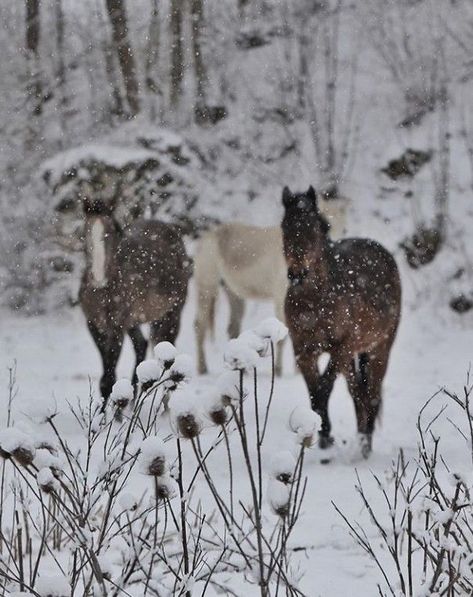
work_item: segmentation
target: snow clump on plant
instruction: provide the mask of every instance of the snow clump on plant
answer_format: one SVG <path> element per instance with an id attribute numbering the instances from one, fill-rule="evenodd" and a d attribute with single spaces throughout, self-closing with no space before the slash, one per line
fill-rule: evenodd
<path id="1" fill-rule="evenodd" d="M 177 351 L 173 344 L 167 341 L 163 341 L 158 343 L 155 347 L 153 351 L 154 357 L 159 364 L 166 370 L 170 368 L 173 364 L 177 355 Z"/>
<path id="2" fill-rule="evenodd" d="M 171 420 L 171 424 L 175 434 L 179 437 L 187 439 L 192 439 L 198 436 L 202 430 L 203 424 L 199 402 L 200 398 L 195 391 L 187 387 L 182 387 L 175 391 L 170 402 Z"/>
<path id="3" fill-rule="evenodd" d="M 164 475 L 166 471 L 166 448 L 164 443 L 161 438 L 154 436 L 143 440 L 140 450 L 139 460 L 142 471 L 151 476 L 159 477 Z"/>
<path id="4" fill-rule="evenodd" d="M 289 419 L 289 428 L 296 434 L 299 443 L 305 447 L 311 447 L 316 441 L 316 435 L 321 421 L 320 416 L 309 407 L 300 405 L 296 407 L 291 413 Z"/>

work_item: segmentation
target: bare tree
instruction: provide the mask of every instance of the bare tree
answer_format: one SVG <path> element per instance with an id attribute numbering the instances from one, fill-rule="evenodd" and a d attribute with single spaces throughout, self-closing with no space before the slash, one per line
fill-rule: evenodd
<path id="1" fill-rule="evenodd" d="M 170 78 L 170 104 L 172 109 L 176 108 L 179 102 L 182 87 L 182 83 L 184 72 L 184 63 L 182 37 L 183 5 L 182 0 L 171 0 L 170 26 L 171 38 L 171 55 Z"/>
<path id="2" fill-rule="evenodd" d="M 113 44 L 109 38 L 109 36 L 102 36 L 100 44 L 104 59 L 105 69 L 105 73 L 110 89 L 109 97 L 112 99 L 113 103 L 109 111 L 106 115 L 108 119 L 114 114 L 120 117 L 124 114 L 125 110 L 122 95 L 118 81 L 119 76 L 118 74 L 116 60 L 117 60 L 115 52 L 113 50 Z M 97 20 L 100 27 L 105 30 L 107 24 L 104 19 L 102 11 L 100 6 L 97 6 L 96 15 Z"/>
<path id="3" fill-rule="evenodd" d="M 40 0 L 26 0 L 26 12 L 25 19 L 26 31 L 25 42 L 28 77 L 29 82 L 26 90 L 29 107 L 29 112 L 33 117 L 28 126 L 26 143 L 28 147 L 32 147 L 38 132 L 38 118 L 42 115 L 43 100 L 42 83 L 40 69 L 40 55 L 39 51 L 40 33 Z"/>
<path id="4" fill-rule="evenodd" d="M 151 0 L 151 12 L 148 31 L 148 36 L 146 52 L 145 71 L 145 78 L 146 88 L 148 92 L 152 96 L 150 104 L 150 114 L 151 120 L 155 120 L 157 115 L 155 98 L 162 95 L 161 88 L 156 79 L 156 69 L 159 60 L 160 42 L 160 27 L 159 0 Z"/>
<path id="5" fill-rule="evenodd" d="M 309 125 L 316 157 L 316 163 L 323 192 L 330 197 L 338 196 L 340 183 L 346 175 L 349 165 L 349 159 L 354 160 L 357 128 L 355 106 L 356 97 L 357 63 L 358 48 L 353 48 L 349 58 L 343 66 L 340 54 L 341 46 L 340 42 L 343 12 L 343 0 L 336 0 L 334 7 L 321 11 L 317 5 L 314 12 L 315 27 L 310 36 L 306 27 L 302 27 L 300 35 L 297 40 L 300 45 L 297 96 L 298 105 L 304 109 Z"/>
<path id="6" fill-rule="evenodd" d="M 192 34 L 194 69 L 196 85 L 196 106 L 206 105 L 207 72 L 202 50 L 202 46 L 201 39 L 204 23 L 203 4 L 203 0 L 191 0 Z"/>
<path id="7" fill-rule="evenodd" d="M 140 109 L 139 88 L 134 57 L 128 34 L 128 22 L 124 0 L 106 0 L 106 4 L 112 28 L 113 36 L 113 41 L 118 58 L 123 78 L 128 105 L 132 116 L 136 115 Z"/>
<path id="8" fill-rule="evenodd" d="M 56 78 L 59 98 L 58 103 L 58 109 L 63 135 L 67 134 L 67 123 L 66 110 L 67 106 L 66 75 L 65 52 L 65 27 L 64 14 L 62 0 L 55 0 L 55 23 L 57 59 L 56 68 Z M 59 145 L 63 146 L 62 139 Z"/>

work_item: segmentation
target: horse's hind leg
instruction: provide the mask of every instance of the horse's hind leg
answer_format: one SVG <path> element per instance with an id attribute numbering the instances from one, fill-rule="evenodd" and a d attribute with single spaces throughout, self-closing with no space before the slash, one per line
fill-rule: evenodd
<path id="1" fill-rule="evenodd" d="M 201 374 L 207 373 L 207 367 L 204 348 L 207 329 L 213 331 L 216 301 L 218 293 L 219 283 L 219 270 L 217 260 L 218 247 L 214 237 L 210 234 L 202 239 L 197 253 L 194 260 L 194 275 L 197 299 L 194 327 L 196 335 L 197 352 L 198 360 L 198 372 Z"/>
<path id="2" fill-rule="evenodd" d="M 223 281 L 223 287 L 229 301 L 230 311 L 230 321 L 227 330 L 229 338 L 236 338 L 240 334 L 245 304 L 244 300 L 231 290 L 227 284 Z"/>
<path id="3" fill-rule="evenodd" d="M 139 325 L 136 325 L 128 330 L 128 334 L 132 342 L 135 351 L 136 359 L 135 365 L 133 373 L 133 384 L 136 388 L 137 380 L 136 368 L 146 357 L 147 347 L 148 343 L 143 335 Z"/>
<path id="4" fill-rule="evenodd" d="M 159 342 L 166 341 L 174 344 L 177 338 L 179 332 L 181 315 L 184 304 L 179 304 L 169 311 L 159 320 L 151 323 L 151 341 L 154 345 Z"/>
<path id="5" fill-rule="evenodd" d="M 388 363 L 389 355 L 392 342 L 388 341 L 377 346 L 372 352 L 363 353 L 353 359 L 350 372 L 347 378 L 350 391 L 354 401 L 357 420 L 358 432 L 360 436 L 362 454 L 366 459 L 372 450 L 372 437 L 382 401 L 382 385 Z"/>

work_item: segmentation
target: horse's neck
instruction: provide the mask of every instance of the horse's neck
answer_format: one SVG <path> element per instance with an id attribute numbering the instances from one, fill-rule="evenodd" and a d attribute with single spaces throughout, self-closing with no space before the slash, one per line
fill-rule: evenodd
<path id="1" fill-rule="evenodd" d="M 318 287 L 330 286 L 332 283 L 332 274 L 334 269 L 335 259 L 332 249 L 331 243 L 327 240 L 315 253 L 314 251 L 310 259 L 311 265 L 309 272 L 312 270 L 312 275 L 316 282 Z"/>
<path id="2" fill-rule="evenodd" d="M 88 275 L 92 285 L 96 288 L 104 288 L 109 284 L 113 275 L 112 266 L 113 258 L 109 247 L 111 239 L 106 239 L 106 228 L 103 222 L 100 218 L 96 218 L 88 228 L 86 238 L 86 246 Z"/>

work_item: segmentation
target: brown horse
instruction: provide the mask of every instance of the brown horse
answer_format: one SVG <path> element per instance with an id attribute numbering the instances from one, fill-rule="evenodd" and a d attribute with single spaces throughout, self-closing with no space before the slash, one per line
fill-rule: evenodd
<path id="1" fill-rule="evenodd" d="M 123 232 L 114 218 L 113 206 L 101 201 L 84 200 L 86 265 L 81 284 L 79 298 L 91 334 L 101 355 L 103 364 L 103 374 L 100 381 L 100 389 L 105 402 L 109 396 L 116 378 L 115 371 L 126 332 L 130 336 L 136 355 L 137 366 L 146 356 L 148 343 L 141 332 L 140 324 L 151 323 L 151 342 L 175 341 L 179 330 L 181 312 L 186 299 L 188 282 L 191 274 L 191 267 L 181 235 L 172 225 L 155 221 L 136 222 Z M 136 382 L 136 365 L 132 379 Z"/>
<path id="2" fill-rule="evenodd" d="M 365 458 L 371 452 L 372 435 L 382 399 L 382 384 L 400 318 L 401 300 L 401 286 L 397 266 L 391 254 L 375 241 L 355 238 L 332 243 L 328 236 L 328 224 L 319 211 L 315 191 L 311 186 L 306 193 L 293 194 L 286 186 L 282 195 L 285 212 L 282 224 L 284 249 L 288 270 L 289 285 L 285 305 L 286 321 L 293 341 L 296 358 L 308 388 L 313 409 L 322 417 L 319 446 L 325 448 L 332 444 L 331 425 L 328 413 L 328 402 L 337 374 L 344 374 L 354 402 L 362 453 Z M 318 357 L 325 352 L 331 356 L 324 373 L 318 371 Z"/>

